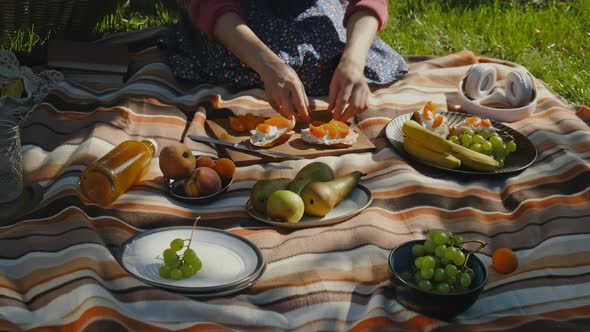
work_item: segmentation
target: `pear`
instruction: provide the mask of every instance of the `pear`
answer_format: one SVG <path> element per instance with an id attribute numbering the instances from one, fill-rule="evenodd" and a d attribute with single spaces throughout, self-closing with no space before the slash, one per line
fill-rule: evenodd
<path id="1" fill-rule="evenodd" d="M 334 172 L 330 166 L 322 162 L 312 162 L 301 169 L 287 188 L 289 190 L 299 195 L 301 191 L 309 182 L 316 181 L 332 181 L 335 177 Z"/>
<path id="2" fill-rule="evenodd" d="M 270 195 L 267 201 L 266 215 L 271 219 L 284 222 L 297 223 L 303 217 L 304 211 L 304 204 L 302 198 L 298 195 L 288 190 L 277 190 Z"/>
<path id="3" fill-rule="evenodd" d="M 266 213 L 267 199 L 274 191 L 286 189 L 292 179 L 286 178 L 277 178 L 275 179 L 266 179 L 257 181 L 253 187 L 250 194 L 250 200 L 255 210 L 261 213 Z"/>
<path id="4" fill-rule="evenodd" d="M 300 195 L 303 199 L 305 212 L 310 215 L 319 217 L 323 217 L 327 214 L 347 196 L 356 186 L 360 181 L 360 179 L 364 174 L 358 171 L 353 171 L 353 172 L 330 181 L 321 182 L 317 181 L 311 182 L 306 185 L 301 192 Z"/>

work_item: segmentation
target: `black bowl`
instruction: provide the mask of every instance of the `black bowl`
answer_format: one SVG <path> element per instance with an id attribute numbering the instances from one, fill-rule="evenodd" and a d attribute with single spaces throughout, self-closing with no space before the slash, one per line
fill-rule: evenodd
<path id="1" fill-rule="evenodd" d="M 178 200 L 188 203 L 197 204 L 206 204 L 211 202 L 217 199 L 227 191 L 231 185 L 233 181 L 233 179 L 223 185 L 223 187 L 217 192 L 210 195 L 204 196 L 188 196 L 184 191 L 184 184 L 186 179 L 173 180 L 166 178 L 164 180 L 168 190 L 169 195 L 173 197 Z"/>
<path id="2" fill-rule="evenodd" d="M 414 259 L 411 251 L 411 247 L 416 244 L 423 244 L 425 240 L 412 240 L 399 245 L 391 251 L 388 261 L 389 267 L 393 274 L 391 281 L 395 296 L 400 303 L 411 310 L 439 319 L 448 320 L 468 309 L 477 300 L 487 281 L 487 271 L 481 260 L 474 255 L 470 255 L 467 266 L 474 271 L 474 277 L 471 285 L 468 289 L 461 291 L 454 291 L 447 294 L 424 290 L 419 288 L 413 283 L 403 279 L 400 275 L 405 271 L 411 271 L 414 263 Z"/>

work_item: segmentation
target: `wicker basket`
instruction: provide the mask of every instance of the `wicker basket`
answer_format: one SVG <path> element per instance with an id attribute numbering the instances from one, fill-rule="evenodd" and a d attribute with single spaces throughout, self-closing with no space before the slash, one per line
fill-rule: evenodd
<path id="1" fill-rule="evenodd" d="M 92 38 L 93 30 L 98 20 L 124 2 L 120 0 L 0 0 L 0 43 L 7 45 L 18 30 L 28 30 L 32 28 L 42 38 L 63 38 L 83 40 Z"/>

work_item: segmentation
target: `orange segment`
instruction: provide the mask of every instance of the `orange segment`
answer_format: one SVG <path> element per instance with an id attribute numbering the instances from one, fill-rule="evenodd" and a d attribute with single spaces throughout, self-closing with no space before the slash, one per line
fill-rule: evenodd
<path id="1" fill-rule="evenodd" d="M 250 113 L 247 113 L 244 117 L 244 121 L 245 125 L 248 130 L 252 130 L 256 128 L 259 124 L 263 123 L 265 118 L 260 116 L 256 116 Z"/>
<path id="2" fill-rule="evenodd" d="M 328 123 L 321 126 L 321 128 L 327 132 L 331 138 L 338 138 L 340 133 L 337 127 L 336 127 L 330 123 Z"/>
<path id="3" fill-rule="evenodd" d="M 264 123 L 261 123 L 256 126 L 256 130 L 257 130 L 264 133 L 268 133 L 270 131 L 270 127 L 269 125 Z"/>
<path id="4" fill-rule="evenodd" d="M 315 126 L 312 124 L 310 124 L 309 127 L 310 133 L 314 136 L 318 138 L 322 138 L 326 135 L 326 131 L 321 127 L 317 126 Z"/>
<path id="5" fill-rule="evenodd" d="M 233 117 L 229 117 L 229 123 L 231 128 L 236 131 L 241 132 L 245 131 L 246 129 L 245 125 L 238 119 L 240 118 Z"/>
<path id="6" fill-rule="evenodd" d="M 487 128 L 488 128 L 492 127 L 492 124 L 490 120 L 488 119 L 485 119 L 481 120 L 481 122 L 480 126 Z"/>
<path id="7" fill-rule="evenodd" d="M 426 113 L 428 111 L 432 112 L 434 114 L 438 114 L 439 112 L 436 106 L 430 101 L 424 106 L 424 113 Z"/>
<path id="8" fill-rule="evenodd" d="M 479 117 L 473 116 L 465 119 L 465 124 L 467 125 L 476 126 L 474 127 L 478 126 L 481 121 L 481 119 Z"/>
<path id="9" fill-rule="evenodd" d="M 340 136 L 341 137 L 345 137 L 347 136 L 349 132 L 349 128 L 347 124 L 343 122 L 336 120 L 330 120 L 332 121 L 328 122 L 338 129 Z"/>
<path id="10" fill-rule="evenodd" d="M 275 126 L 279 128 L 285 128 L 289 126 L 290 124 L 289 120 L 283 117 L 273 117 L 264 121 L 264 123 L 270 126 Z"/>
<path id="11" fill-rule="evenodd" d="M 437 116 L 434 121 L 432 127 L 435 128 L 439 127 L 442 123 L 443 121 L 443 117 L 441 115 L 437 115 Z"/>

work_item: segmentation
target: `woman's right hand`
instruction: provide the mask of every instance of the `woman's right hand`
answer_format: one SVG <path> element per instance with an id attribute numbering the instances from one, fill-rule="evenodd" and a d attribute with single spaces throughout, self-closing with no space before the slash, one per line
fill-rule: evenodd
<path id="1" fill-rule="evenodd" d="M 280 61 L 274 61 L 263 68 L 260 72 L 260 76 L 264 83 L 264 87 L 267 99 L 272 107 L 278 112 L 287 118 L 293 115 L 297 121 L 309 122 L 309 102 L 303 85 L 300 79 L 294 70 L 279 59 L 276 59 Z"/>

